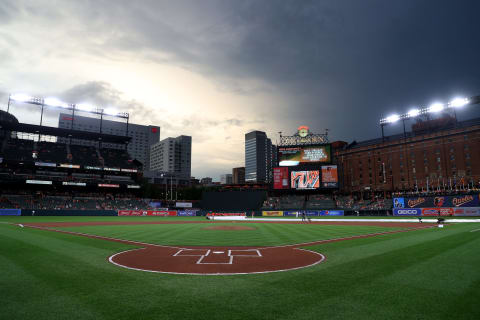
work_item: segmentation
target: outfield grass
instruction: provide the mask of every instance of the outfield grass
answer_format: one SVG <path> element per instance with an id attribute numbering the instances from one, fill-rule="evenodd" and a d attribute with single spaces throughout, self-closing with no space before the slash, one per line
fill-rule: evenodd
<path id="1" fill-rule="evenodd" d="M 9 225 L 0 223 L 0 293 L 1 319 L 257 319 L 480 319 L 478 303 L 480 299 L 480 232 L 469 232 L 480 228 L 480 224 L 466 224 L 359 239 L 328 243 L 307 248 L 327 255 L 327 261 L 313 267 L 292 271 L 257 275 L 207 276 L 170 275 L 127 270 L 108 263 L 107 257 L 117 252 L 134 247 L 119 243 Z M 168 232 L 177 226 L 190 225 L 146 225 L 131 229 L 127 226 L 103 227 L 80 227 L 74 229 L 102 233 L 109 232 L 146 241 L 165 241 L 169 239 L 188 242 L 194 238 L 208 244 L 224 241 L 226 235 L 219 231 L 191 230 L 187 229 Z M 257 230 L 238 232 L 234 242 L 263 241 L 281 243 L 305 238 L 329 237 L 328 232 L 346 232 L 339 229 L 332 230 L 305 225 L 257 224 Z M 83 217 L 35 217 L 35 221 L 82 221 Z M 93 221 L 108 221 L 113 218 L 98 217 Z M 25 217 L 6 220 L 28 222 Z M 158 226 L 165 233 L 158 233 Z"/>

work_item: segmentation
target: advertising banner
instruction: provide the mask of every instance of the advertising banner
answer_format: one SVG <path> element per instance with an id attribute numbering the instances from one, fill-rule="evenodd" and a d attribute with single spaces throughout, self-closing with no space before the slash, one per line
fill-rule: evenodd
<path id="1" fill-rule="evenodd" d="M 283 211 L 283 215 L 286 216 L 292 217 L 293 216 L 297 217 L 301 217 L 302 211 Z"/>
<path id="2" fill-rule="evenodd" d="M 453 216 L 454 212 L 454 208 L 422 208 L 422 215 L 425 216 Z"/>
<path id="3" fill-rule="evenodd" d="M 234 213 L 228 212 L 229 213 L 221 212 L 210 212 L 212 213 L 207 213 L 207 216 L 246 216 L 246 213 L 244 212 L 238 212 Z"/>
<path id="4" fill-rule="evenodd" d="M 262 216 L 274 216 L 276 217 L 283 216 L 283 211 L 262 211 Z"/>
<path id="5" fill-rule="evenodd" d="M 320 184 L 319 170 L 314 170 L 312 171 L 292 171 L 291 174 L 291 188 L 298 189 L 314 189 L 319 188 Z"/>
<path id="6" fill-rule="evenodd" d="M 19 209 L 0 209 L 0 216 L 4 216 L 7 215 L 12 216 L 10 215 L 19 216 L 21 215 L 21 210 Z"/>
<path id="7" fill-rule="evenodd" d="M 330 145 L 322 145 L 320 146 L 304 146 L 286 147 L 282 147 L 278 148 L 279 158 L 279 166 L 296 166 L 300 164 L 311 163 L 328 163 L 331 161 L 330 150 Z"/>
<path id="8" fill-rule="evenodd" d="M 323 166 L 321 167 L 322 177 L 322 187 L 329 188 L 334 188 L 338 187 L 338 175 L 337 166 L 335 165 L 330 165 L 328 166 Z"/>
<path id="9" fill-rule="evenodd" d="M 393 211 L 393 215 L 396 216 L 421 216 L 422 214 L 422 209 L 418 208 L 394 208 Z"/>
<path id="10" fill-rule="evenodd" d="M 464 207 L 473 207 L 480 206 L 479 195 L 475 193 L 475 195 L 444 196 L 432 196 L 420 197 L 398 198 L 393 198 L 393 206 L 396 208 L 438 208 L 445 207 L 443 208 Z"/>
<path id="11" fill-rule="evenodd" d="M 344 210 L 324 210 L 319 212 L 319 216 L 344 216 Z"/>
<path id="12" fill-rule="evenodd" d="M 62 185 L 73 186 L 86 186 L 86 183 L 80 182 L 62 182 Z"/>
<path id="13" fill-rule="evenodd" d="M 118 188 L 121 187 L 117 184 L 98 184 L 98 187 L 105 187 L 114 188 Z"/>
<path id="14" fill-rule="evenodd" d="M 274 183 L 274 189 L 288 189 L 289 187 L 289 179 L 288 168 L 282 167 L 275 167 L 274 169 L 273 167 Z"/>
<path id="15" fill-rule="evenodd" d="M 178 210 L 177 212 L 177 216 L 196 216 L 197 211 L 200 211 L 198 210 Z"/>
<path id="16" fill-rule="evenodd" d="M 456 208 L 453 208 L 454 212 L 454 216 L 480 216 L 480 207 L 460 207 Z"/>
<path id="17" fill-rule="evenodd" d="M 80 167 L 80 165 L 68 164 L 59 164 L 59 167 L 64 168 L 70 168 L 79 169 Z"/>
<path id="18" fill-rule="evenodd" d="M 188 202 L 176 202 L 176 207 L 187 208 L 192 208 L 192 203 Z"/>
<path id="19" fill-rule="evenodd" d="M 150 216 L 177 216 L 177 211 L 163 211 L 151 210 L 147 210 L 147 215 Z"/>
<path id="20" fill-rule="evenodd" d="M 56 163 L 39 162 L 38 162 L 35 162 L 35 166 L 41 166 L 52 167 L 56 167 Z"/>
<path id="21" fill-rule="evenodd" d="M 118 212 L 118 216 L 175 216 L 177 215 L 177 211 L 167 211 L 147 210 L 119 210 Z"/>
<path id="22" fill-rule="evenodd" d="M 26 180 L 26 183 L 29 184 L 37 184 L 48 185 L 52 185 L 52 181 L 35 180 Z"/>
<path id="23" fill-rule="evenodd" d="M 163 205 L 162 204 L 161 202 L 151 202 L 150 201 L 149 206 L 155 208 L 159 208 Z"/>
<path id="24" fill-rule="evenodd" d="M 140 210 L 118 210 L 118 216 L 146 216 L 146 211 Z"/>

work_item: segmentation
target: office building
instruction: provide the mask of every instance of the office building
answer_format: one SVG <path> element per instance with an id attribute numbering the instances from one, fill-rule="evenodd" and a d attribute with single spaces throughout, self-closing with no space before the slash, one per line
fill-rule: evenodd
<path id="1" fill-rule="evenodd" d="M 233 179 L 231 178 L 233 178 L 232 174 L 222 174 L 220 177 L 220 183 L 224 185 L 227 184 L 232 184 Z"/>
<path id="2" fill-rule="evenodd" d="M 186 178 L 190 179 L 191 175 L 191 156 L 192 140 L 191 136 L 186 136 L 182 135 L 175 138 L 167 138 L 151 146 L 150 151 L 150 170 L 174 174 L 178 177 Z"/>
<path id="3" fill-rule="evenodd" d="M 245 134 L 245 181 L 248 183 L 267 183 L 271 182 L 273 177 L 272 173 L 272 169 L 276 160 L 276 147 L 272 145 L 271 141 L 267 136 L 265 132 L 259 131 L 253 131 Z"/>
<path id="4" fill-rule="evenodd" d="M 245 167 L 240 167 L 236 168 L 233 168 L 232 171 L 232 183 L 235 184 L 244 184 L 245 182 Z"/>

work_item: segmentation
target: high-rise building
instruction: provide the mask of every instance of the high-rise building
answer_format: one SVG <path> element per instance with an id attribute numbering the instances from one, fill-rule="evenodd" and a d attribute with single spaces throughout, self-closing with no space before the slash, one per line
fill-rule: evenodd
<path id="1" fill-rule="evenodd" d="M 200 184 L 205 185 L 211 185 L 213 182 L 212 178 L 208 177 L 205 177 L 200 180 Z"/>
<path id="2" fill-rule="evenodd" d="M 223 184 L 232 184 L 232 176 L 233 178 L 232 174 L 222 174 L 220 177 L 220 183 Z"/>
<path id="3" fill-rule="evenodd" d="M 232 171 L 232 177 L 233 175 L 232 183 L 235 184 L 244 184 L 245 182 L 245 167 L 240 167 L 236 168 L 233 168 Z"/>
<path id="4" fill-rule="evenodd" d="M 127 150 L 131 157 L 141 162 L 145 170 L 148 170 L 150 157 L 150 146 L 160 140 L 160 127 L 156 126 L 150 126 L 128 123 L 128 136 L 132 138 L 131 142 L 128 145 Z M 127 126 L 125 122 L 119 121 L 106 120 L 102 119 L 101 128 L 100 125 L 100 119 L 97 118 L 75 115 L 72 122 L 72 114 L 60 113 L 58 127 L 60 128 L 77 130 L 123 136 L 127 135 Z M 94 145 L 99 143 L 93 141 L 81 140 L 77 139 L 73 139 L 71 143 L 79 145 Z M 118 149 L 123 149 L 125 145 L 103 143 L 102 147 Z M 65 143 L 70 140 L 66 138 L 59 138 L 57 142 Z"/>
<path id="5" fill-rule="evenodd" d="M 276 157 L 276 147 L 272 145 L 271 141 L 267 136 L 265 132 L 259 131 L 253 131 L 245 134 L 245 181 L 251 183 L 269 183 L 272 179 L 272 169 L 274 165 Z"/>
<path id="6" fill-rule="evenodd" d="M 167 138 L 151 146 L 150 155 L 150 171 L 157 171 L 174 174 L 180 177 L 188 177 L 189 180 L 191 176 L 191 156 L 192 140 L 191 136 L 186 136 L 182 135 L 175 138 Z"/>

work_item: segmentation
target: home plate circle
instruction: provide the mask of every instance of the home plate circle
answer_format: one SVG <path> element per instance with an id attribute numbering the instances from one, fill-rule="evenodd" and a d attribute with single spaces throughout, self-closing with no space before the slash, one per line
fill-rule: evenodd
<path id="1" fill-rule="evenodd" d="M 320 253 L 290 246 L 281 247 L 183 247 L 151 246 L 149 245 L 143 248 L 120 252 L 109 257 L 109 261 L 118 266 L 134 270 L 152 272 L 178 274 L 207 275 L 224 275 L 247 274 L 287 271 L 314 266 L 324 261 L 325 257 Z"/>

